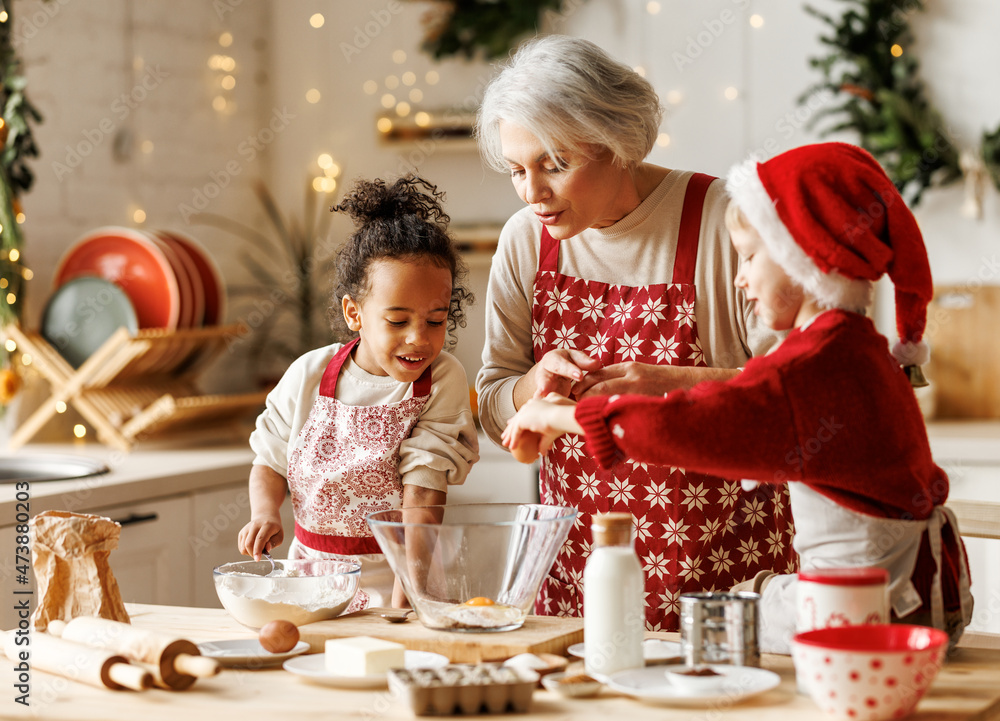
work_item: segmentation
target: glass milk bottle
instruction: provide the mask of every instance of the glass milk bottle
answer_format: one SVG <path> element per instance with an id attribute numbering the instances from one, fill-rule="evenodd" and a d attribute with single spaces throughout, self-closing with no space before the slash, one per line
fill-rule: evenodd
<path id="1" fill-rule="evenodd" d="M 622 670 L 644 666 L 642 643 L 645 631 L 644 592 L 644 579 L 640 562 L 634 550 L 632 516 L 627 513 L 607 513 L 595 515 L 592 522 L 593 548 L 583 573 L 585 666 L 587 673 L 593 676 L 606 676 Z"/>

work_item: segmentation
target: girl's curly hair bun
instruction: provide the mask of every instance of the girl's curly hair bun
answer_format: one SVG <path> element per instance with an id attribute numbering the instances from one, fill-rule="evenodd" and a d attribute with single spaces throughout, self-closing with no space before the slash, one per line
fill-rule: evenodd
<path id="1" fill-rule="evenodd" d="M 445 194 L 437 190 L 436 186 L 417 176 L 408 174 L 387 185 L 383 179 L 359 180 L 338 205 L 331 207 L 331 211 L 347 213 L 358 228 L 372 221 L 395 219 L 406 216 L 414 216 L 423 221 L 445 226 L 451 218 L 444 213 L 441 203 Z"/>

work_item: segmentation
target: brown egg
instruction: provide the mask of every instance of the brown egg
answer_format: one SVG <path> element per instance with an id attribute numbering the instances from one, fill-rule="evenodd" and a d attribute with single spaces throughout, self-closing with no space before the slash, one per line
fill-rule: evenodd
<path id="1" fill-rule="evenodd" d="M 516 460 L 523 463 L 531 463 L 538 458 L 541 439 L 541 435 L 537 433 L 529 431 L 522 431 L 517 445 L 511 448 L 511 453 Z"/>
<path id="2" fill-rule="evenodd" d="M 282 653 L 290 651 L 299 642 L 300 634 L 298 628 L 290 622 L 285 620 L 274 620 L 264 625 L 259 631 L 259 642 L 264 649 L 272 653 Z"/>

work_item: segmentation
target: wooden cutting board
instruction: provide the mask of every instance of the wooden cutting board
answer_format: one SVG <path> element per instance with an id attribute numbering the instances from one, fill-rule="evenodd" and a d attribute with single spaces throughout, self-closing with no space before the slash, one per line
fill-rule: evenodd
<path id="1" fill-rule="evenodd" d="M 552 653 L 564 655 L 568 647 L 583 640 L 583 618 L 529 616 L 522 627 L 513 631 L 489 633 L 455 633 L 427 629 L 417 619 L 400 624 L 392 624 L 375 614 L 391 610 L 373 608 L 331 620 L 304 625 L 299 628 L 301 640 L 310 643 L 310 652 L 324 653 L 326 639 L 365 635 L 400 643 L 412 650 L 422 650 L 440 653 L 456 663 L 472 663 L 480 661 L 503 660 L 520 653 Z M 198 642 L 237 638 L 256 638 L 256 633 L 237 623 L 225 610 L 136 604 L 126 604 L 134 623 L 147 627 L 155 627 L 171 634 Z"/>
<path id="2" fill-rule="evenodd" d="M 1000 315 L 1000 286 L 936 286 L 934 299 L 928 308 L 925 337 L 931 347 L 931 360 L 924 370 L 933 392 L 935 417 L 944 419 L 971 418 L 1000 418 L 1000 334 L 997 320 Z"/>
<path id="3" fill-rule="evenodd" d="M 374 608 L 331 620 L 300 626 L 301 640 L 308 642 L 313 652 L 324 652 L 326 639 L 365 635 L 401 643 L 408 649 L 439 653 L 458 663 L 504 660 L 520 653 L 551 653 L 564 655 L 568 647 L 583 640 L 583 619 L 539 616 L 529 616 L 522 627 L 512 631 L 489 633 L 468 633 L 448 632 L 428 629 L 412 616 L 406 623 L 392 624 L 376 614 L 391 610 Z"/>

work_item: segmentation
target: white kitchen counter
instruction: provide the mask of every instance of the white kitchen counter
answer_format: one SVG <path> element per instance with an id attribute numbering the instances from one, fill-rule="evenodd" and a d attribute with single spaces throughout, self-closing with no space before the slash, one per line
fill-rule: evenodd
<path id="1" fill-rule="evenodd" d="M 927 424 L 928 435 L 935 458 L 946 460 L 960 459 L 970 463 L 1000 464 L 1000 420 L 964 421 L 932 421 Z"/>
<path id="2" fill-rule="evenodd" d="M 163 443 L 143 445 L 129 455 L 98 444 L 30 444 L 15 452 L 3 451 L 0 456 L 34 456 L 51 454 L 88 457 L 99 460 L 111 469 L 109 473 L 76 480 L 32 482 L 30 490 L 31 515 L 46 510 L 67 510 L 83 512 L 112 505 L 118 505 L 218 487 L 248 480 L 253 454 L 246 443 L 222 445 L 194 445 L 189 442 L 182 446 Z M 13 484 L 0 484 L 0 526 L 13 524 L 16 492 Z"/>
<path id="3" fill-rule="evenodd" d="M 1000 421 L 938 421 L 928 423 L 928 434 L 934 459 L 948 474 L 950 483 L 950 500 L 956 500 L 1000 502 Z"/>

